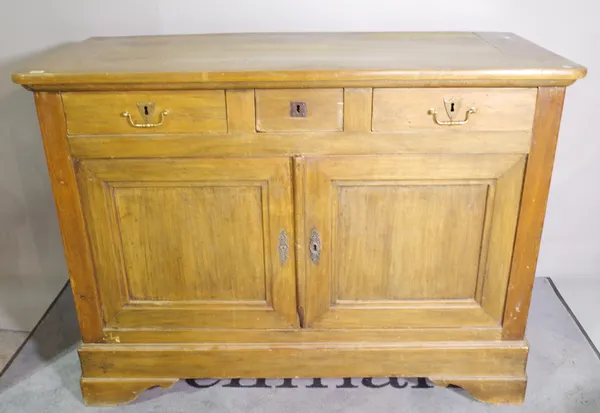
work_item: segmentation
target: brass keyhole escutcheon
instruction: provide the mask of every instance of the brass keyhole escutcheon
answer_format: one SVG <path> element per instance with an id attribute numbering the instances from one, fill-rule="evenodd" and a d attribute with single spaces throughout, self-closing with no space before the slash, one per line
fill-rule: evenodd
<path id="1" fill-rule="evenodd" d="M 149 123 L 153 120 L 155 112 L 155 103 L 153 102 L 139 102 L 137 103 L 138 111 L 144 122 L 145 123 Z"/>
<path id="2" fill-rule="evenodd" d="M 450 121 L 453 121 L 456 117 L 458 113 L 460 110 L 462 103 L 462 99 L 454 97 L 450 98 L 444 98 L 444 106 L 447 114 Z"/>
<path id="3" fill-rule="evenodd" d="M 154 120 L 155 114 L 156 106 L 154 102 L 136 102 L 139 114 L 143 121 L 141 123 L 134 120 L 134 116 L 130 112 L 126 111 L 121 113 L 121 116 L 126 118 L 131 127 L 138 128 L 154 128 L 159 127 L 163 125 L 164 118 L 169 114 L 169 110 L 163 110 L 159 113 L 158 117 L 158 121 Z"/>

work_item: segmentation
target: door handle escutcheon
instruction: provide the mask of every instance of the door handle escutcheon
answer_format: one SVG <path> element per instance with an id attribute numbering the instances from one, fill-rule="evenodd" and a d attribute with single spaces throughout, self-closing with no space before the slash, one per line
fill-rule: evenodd
<path id="1" fill-rule="evenodd" d="M 321 250 L 321 241 L 320 236 L 317 230 L 313 228 L 310 235 L 309 248 L 310 257 L 313 263 L 316 265 L 319 263 Z"/>
<path id="2" fill-rule="evenodd" d="M 283 228 L 280 232 L 279 237 L 279 243 L 278 248 L 280 260 L 281 264 L 283 265 L 287 262 L 288 256 L 288 248 L 289 250 L 288 237 L 286 232 Z"/>

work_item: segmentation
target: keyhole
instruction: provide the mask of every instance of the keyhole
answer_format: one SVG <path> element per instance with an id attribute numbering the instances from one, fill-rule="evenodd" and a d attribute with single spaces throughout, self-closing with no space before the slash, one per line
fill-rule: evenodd
<path id="1" fill-rule="evenodd" d="M 455 108 L 454 110 L 455 106 L 455 103 L 451 103 L 451 106 L 450 111 L 453 112 L 454 112 Z"/>
<path id="2" fill-rule="evenodd" d="M 149 115 L 148 107 L 146 106 L 144 106 L 144 111 L 145 115 Z"/>
<path id="3" fill-rule="evenodd" d="M 301 118 L 306 117 L 306 104 L 307 103 L 303 102 L 292 101 L 289 106 L 290 110 L 290 116 L 293 117 Z"/>

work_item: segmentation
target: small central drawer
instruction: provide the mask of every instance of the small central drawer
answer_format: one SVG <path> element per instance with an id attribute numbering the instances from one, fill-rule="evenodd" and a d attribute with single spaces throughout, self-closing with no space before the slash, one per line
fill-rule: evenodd
<path id="1" fill-rule="evenodd" d="M 62 94 L 68 134 L 73 135 L 130 134 L 164 134 L 187 133 L 227 133 L 227 123 L 225 93 L 222 89 L 209 91 L 151 92 L 122 92 L 66 93 Z"/>
<path id="2" fill-rule="evenodd" d="M 451 132 L 455 133 L 477 131 L 528 131 L 532 130 L 537 89 L 497 88 L 405 88 L 375 88 L 373 94 L 373 108 L 372 131 L 377 132 L 405 132 L 413 131 L 436 132 Z"/>
<path id="3" fill-rule="evenodd" d="M 256 110 L 256 131 L 261 132 L 274 132 L 323 131 L 343 131 L 343 89 L 281 89 L 279 90 L 255 90 Z"/>

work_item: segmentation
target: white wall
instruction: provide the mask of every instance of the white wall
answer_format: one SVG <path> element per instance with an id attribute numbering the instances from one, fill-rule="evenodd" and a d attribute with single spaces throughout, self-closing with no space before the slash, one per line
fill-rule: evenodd
<path id="1" fill-rule="evenodd" d="M 590 74 L 568 91 L 538 270 L 538 276 L 567 277 L 600 277 L 600 132 L 594 125 L 600 118 L 600 10 L 596 0 L 572 0 L 568 2 L 553 0 L 485 0 L 469 2 L 445 0 L 430 0 L 426 2 L 391 0 L 256 0 L 252 1 L 146 0 L 107 0 L 100 2 L 69 0 L 38 1 L 24 0 L 17 2 L 3 0 L 0 18 L 0 328 L 30 329 L 67 277 L 55 215 L 31 94 L 10 83 L 11 66 L 21 57 L 63 42 L 81 40 L 91 36 L 227 32 L 294 31 L 424 31 L 429 30 L 512 31 L 588 67 Z"/>

